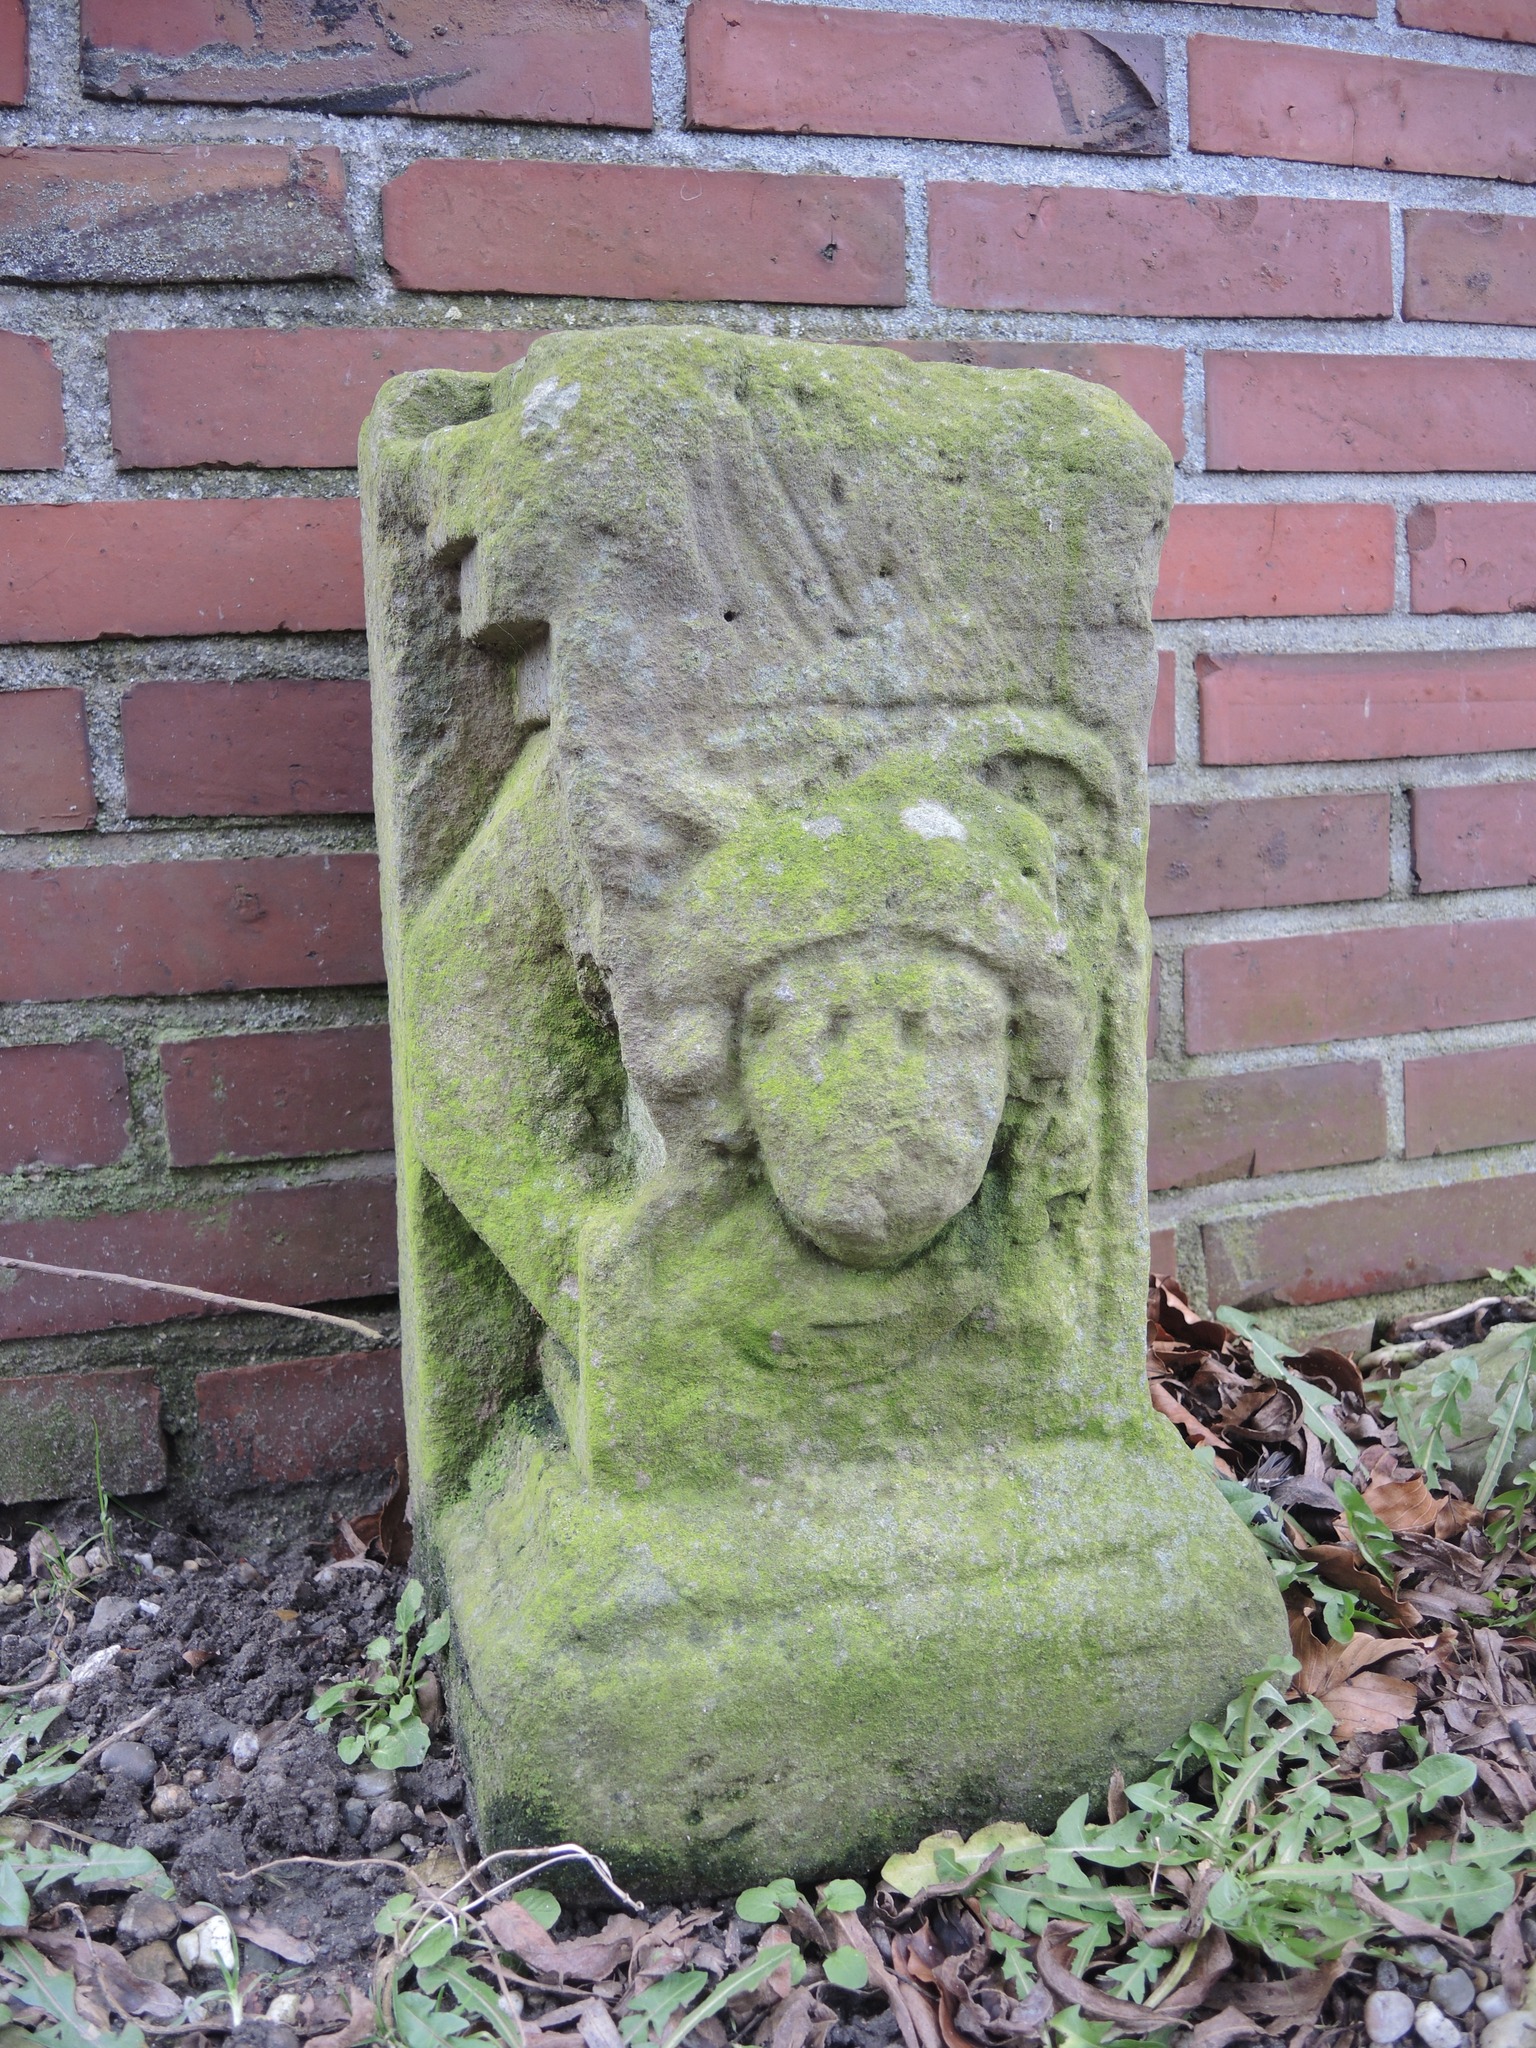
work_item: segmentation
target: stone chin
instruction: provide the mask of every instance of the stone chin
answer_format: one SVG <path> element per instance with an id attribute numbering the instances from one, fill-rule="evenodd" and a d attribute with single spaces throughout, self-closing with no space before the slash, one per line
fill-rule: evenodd
<path id="1" fill-rule="evenodd" d="M 1007 1091 L 1011 1002 L 1002 981 L 978 960 L 945 947 L 895 938 L 867 937 L 781 961 L 749 990 L 743 1007 L 740 1056 L 743 1093 L 766 1174 L 788 1221 L 828 1257 L 854 1267 L 893 1266 L 923 1250 L 976 1196 L 992 1153 Z"/>

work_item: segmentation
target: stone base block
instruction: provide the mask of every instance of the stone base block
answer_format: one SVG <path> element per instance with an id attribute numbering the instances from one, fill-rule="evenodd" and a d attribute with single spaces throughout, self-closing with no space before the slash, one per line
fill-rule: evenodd
<path id="1" fill-rule="evenodd" d="M 566 1451 L 526 1449 L 436 1520 L 436 1542 L 451 1594 L 457 1646 L 454 1715 L 476 1788 L 484 1847 L 574 1839 L 603 1854 L 646 1898 L 721 1893 L 778 1875 L 862 1874 L 930 1830 L 1006 1819 L 1047 1826 L 1082 1791 L 1100 1796 L 1117 1764 L 1131 1780 L 1196 1717 L 1217 1716 L 1248 1673 L 1287 1647 L 1283 1608 L 1266 1562 L 1204 1475 L 1161 1422 L 1112 1442 L 1059 1441 L 979 1452 L 965 1463 L 883 1462 L 794 1473 L 705 1497 L 607 1494 L 585 1487 Z"/>

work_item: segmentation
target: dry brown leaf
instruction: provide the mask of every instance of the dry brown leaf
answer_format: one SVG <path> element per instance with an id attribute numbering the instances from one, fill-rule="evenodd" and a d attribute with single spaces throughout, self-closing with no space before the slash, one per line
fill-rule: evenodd
<path id="1" fill-rule="evenodd" d="M 1330 1990 L 1347 1969 L 1359 1944 L 1353 1941 L 1346 1944 L 1339 1957 L 1287 1978 L 1246 1983 L 1233 1987 L 1230 1992 L 1231 1999 L 1241 2010 L 1285 2022 L 1313 2022 Z"/>
<path id="2" fill-rule="evenodd" d="M 377 2015 L 373 2001 L 364 1993 L 349 1985 L 342 1988 L 350 2009 L 350 2016 L 340 2030 L 328 2034 L 310 2037 L 305 2048 L 359 2048 L 374 2032 Z"/>
<path id="3" fill-rule="evenodd" d="M 1444 1503 L 1431 1494 L 1422 1474 L 1414 1473 L 1409 1479 L 1394 1481 L 1373 1479 L 1366 1488 L 1363 1497 L 1368 1507 L 1394 1532 L 1431 1532 Z"/>
<path id="4" fill-rule="evenodd" d="M 1192 2029 L 1185 2048 L 1228 2048 L 1236 2040 L 1257 2038 L 1262 2031 L 1254 2020 L 1234 2005 L 1228 2005 L 1219 2012 L 1202 2021 Z"/>
<path id="5" fill-rule="evenodd" d="M 316 1952 L 312 1944 L 292 1935 L 275 1923 L 255 1914 L 233 1912 L 228 1915 L 233 1930 L 244 1939 L 251 1941 L 290 1964 L 305 1965 L 314 1961 Z"/>
<path id="6" fill-rule="evenodd" d="M 1518 1895 L 1497 1921 L 1490 1943 L 1490 1962 L 1497 1972 L 1501 1987 L 1514 2005 L 1519 2006 L 1524 1998 L 1526 1981 L 1525 1948 L 1521 1926 L 1522 1903 Z"/>
<path id="7" fill-rule="evenodd" d="M 1295 1689 L 1316 1697 L 1329 1688 L 1342 1685 L 1364 1669 L 1402 1652 L 1419 1650 L 1422 1645 L 1413 1637 L 1378 1637 L 1359 1627 L 1348 1644 L 1319 1639 L 1303 1615 L 1293 1613 L 1290 1617 L 1291 1650 L 1300 1665 Z"/>
<path id="8" fill-rule="evenodd" d="M 1398 1627 L 1413 1627 L 1421 1616 L 1410 1602 L 1398 1598 L 1379 1576 L 1365 1567 L 1357 1551 L 1349 1545 L 1320 1543 L 1302 1547 L 1298 1553 L 1307 1561 L 1314 1564 L 1326 1582 L 1368 1600 Z"/>
<path id="9" fill-rule="evenodd" d="M 1386 1733 L 1413 1719 L 1419 1699 L 1414 1685 L 1379 1672 L 1368 1671 L 1318 1695 L 1319 1702 L 1334 1716 L 1334 1736 L 1343 1743 L 1358 1735 Z"/>
<path id="10" fill-rule="evenodd" d="M 1433 1530 L 1434 1535 L 1443 1542 L 1455 1543 L 1466 1530 L 1480 1519 L 1479 1511 L 1469 1502 L 1445 1496 L 1439 1503 Z"/>
<path id="11" fill-rule="evenodd" d="M 1357 1875 L 1352 1882 L 1352 1897 L 1366 1911 L 1409 1939 L 1425 1939 L 1453 1952 L 1465 1961 L 1474 1960 L 1477 1950 L 1471 1941 L 1420 1916 L 1393 1906 L 1373 1892 L 1362 1877 Z"/>
<path id="12" fill-rule="evenodd" d="M 875 1943 L 856 1912 L 832 1912 L 828 1916 L 844 1944 L 854 1948 L 864 1957 L 872 1983 L 884 1993 L 901 2030 L 904 2048 L 925 2048 L 925 2037 L 912 2014 L 907 2011 L 903 1998 L 903 1987 L 897 1983 Z M 927 2015 L 928 2025 L 933 2027 L 931 2010 Z"/>
<path id="13" fill-rule="evenodd" d="M 1154 1379 L 1149 1382 L 1149 1395 L 1153 1408 L 1193 1437 L 1198 1445 L 1211 1448 L 1219 1454 L 1227 1449 L 1225 1439 L 1212 1431 L 1179 1402 L 1169 1389 L 1166 1380 Z"/>
<path id="14" fill-rule="evenodd" d="M 767 2048 L 820 2048 L 837 2015 L 819 2000 L 814 1987 L 801 1985 L 782 2000 L 772 2016 L 767 2033 Z"/>
<path id="15" fill-rule="evenodd" d="M 1041 1978 L 1064 2004 L 1075 2004 L 1088 2018 L 1111 2021 L 1130 2034 L 1149 2034 L 1197 2008 L 1231 1964 L 1231 1950 L 1223 1931 L 1212 1927 L 1200 1941 L 1191 1970 L 1173 1992 L 1158 2006 L 1141 2005 L 1110 1995 L 1074 1973 L 1067 1959 L 1076 1928 L 1059 1921 L 1050 1921 L 1039 1940 L 1035 1962 Z"/>
<path id="16" fill-rule="evenodd" d="M 629 1961 L 638 1929 L 645 1925 L 620 1914 L 611 1917 L 599 1937 L 559 1942 L 512 1896 L 493 1903 L 486 1911 L 481 1922 L 494 1941 L 522 1959 L 535 1974 L 560 1982 L 575 1980 L 592 1983 L 609 1976 Z"/>
<path id="17" fill-rule="evenodd" d="M 182 2012 L 182 1999 L 167 1987 L 142 1979 L 131 1970 L 120 1951 L 72 1933 L 51 1933 L 33 1928 L 28 1938 L 53 1964 L 70 1972 L 80 1988 L 93 1985 L 131 2017 L 155 2020 L 178 2019 Z"/>

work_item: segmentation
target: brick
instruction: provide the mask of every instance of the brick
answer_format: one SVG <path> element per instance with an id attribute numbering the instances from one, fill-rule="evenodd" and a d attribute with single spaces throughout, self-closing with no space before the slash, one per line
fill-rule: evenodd
<path id="1" fill-rule="evenodd" d="M 1176 656 L 1172 650 L 1160 650 L 1158 656 L 1158 677 L 1149 734 L 1148 766 L 1171 765 L 1176 760 L 1175 693 Z"/>
<path id="2" fill-rule="evenodd" d="M 406 1451 L 399 1349 L 383 1349 L 202 1372 L 195 1381 L 199 1446 L 204 1472 L 225 1488 L 296 1483 L 382 1471 Z"/>
<path id="3" fill-rule="evenodd" d="M 0 106 L 19 106 L 25 103 L 28 85 L 27 0 L 0 0 Z"/>
<path id="4" fill-rule="evenodd" d="M 1299 796 L 1152 807 L 1148 861 L 1147 911 L 1153 917 L 1365 899 L 1387 895 L 1390 885 L 1389 848 L 1390 797 L 1385 791 L 1359 795 Z"/>
<path id="5" fill-rule="evenodd" d="M 1037 310 L 1186 317 L 1359 318 L 1390 316 L 1393 301 L 1387 208 L 1371 202 L 1248 196 L 1223 197 L 1042 186 L 1007 186 L 978 182 L 929 184 L 929 253 L 933 295 L 943 305 L 980 310 Z"/>
<path id="6" fill-rule="evenodd" d="M 1536 1139 L 1536 1044 L 1446 1054 L 1403 1062 L 1406 1154 L 1410 1158 L 1521 1143 Z"/>
<path id="7" fill-rule="evenodd" d="M 73 866 L 0 874 L 0 1001 L 59 1001 L 249 989 L 373 984 L 383 980 L 376 858 L 361 853 L 296 855 L 222 860 L 143 861 L 127 865 Z"/>
<path id="8" fill-rule="evenodd" d="M 87 144 L 0 150 L 0 277 L 36 283 L 143 283 L 354 276 L 355 256 L 345 214 L 342 158 L 332 146 L 303 149 L 250 143 L 152 148 Z"/>
<path id="9" fill-rule="evenodd" d="M 1206 1225 L 1202 1231 L 1212 1305 L 1305 1305 L 1482 1277 L 1490 1268 L 1527 1264 L 1536 1259 L 1536 1174 L 1390 1193 L 1287 1209 Z"/>
<path id="10" fill-rule="evenodd" d="M 11 333 L 0 333 L 0 470 L 56 469 L 64 466 L 65 432 L 62 399 L 62 382 L 48 343 L 40 338 Z"/>
<path id="11" fill-rule="evenodd" d="M 1536 177 L 1536 77 L 1309 47 L 1195 35 L 1188 42 L 1190 147 L 1198 151 L 1392 170 L 1532 182 Z"/>
<path id="12" fill-rule="evenodd" d="M 82 692 L 73 687 L 0 691 L 0 832 L 12 834 L 45 833 L 86 829 L 94 823 L 96 811 Z"/>
<path id="13" fill-rule="evenodd" d="M 171 1282 L 249 1299 L 301 1306 L 390 1294 L 396 1285 L 396 1239 L 393 1184 L 390 1180 L 358 1178 L 222 1196 L 206 1192 L 196 1207 L 80 1217 L 60 1217 L 0 1223 L 0 1252 L 55 1265 Z M 69 1279 L 18 1269 L 12 1286 L 0 1291 L 0 1341 L 147 1324 L 224 1311 L 188 1299 L 100 1281 Z"/>
<path id="14" fill-rule="evenodd" d="M 1159 37 L 1036 27 L 986 19 L 784 4 L 784 0 L 693 0 L 686 17 L 687 120 L 695 127 L 749 132 L 930 138 L 1139 155 L 1167 155 L 1168 134 L 1163 43 Z"/>
<path id="15" fill-rule="evenodd" d="M 383 1026 L 222 1036 L 160 1045 L 166 1126 L 171 1162 L 177 1167 L 235 1160 L 388 1151 L 392 1146 L 389 1035 Z"/>
<path id="16" fill-rule="evenodd" d="M 1402 26 L 1516 42 L 1536 42 L 1536 25 L 1527 0 L 1398 0 L 1397 15 Z"/>
<path id="17" fill-rule="evenodd" d="M 284 331 L 237 329 L 115 332 L 107 336 L 114 448 L 121 466 L 151 468 L 214 464 L 279 467 L 355 467 L 360 427 L 383 381 L 404 372 L 428 367 L 489 373 L 522 359 L 538 330 L 458 331 L 451 329 L 303 329 Z"/>
<path id="18" fill-rule="evenodd" d="M 1125 343 L 1024 343 L 972 339 L 951 341 L 898 339 L 883 343 L 917 361 L 953 361 L 991 368 L 1039 368 L 1073 376 L 1114 389 L 1167 444 L 1177 461 L 1186 451 L 1183 417 L 1184 350 Z"/>
<path id="19" fill-rule="evenodd" d="M 903 194 L 896 179 L 527 161 L 422 161 L 388 181 L 382 195 L 385 256 L 398 284 L 406 289 L 523 293 L 682 301 L 739 300 L 836 305 L 901 305 L 906 297 Z"/>
<path id="20" fill-rule="evenodd" d="M 1177 1259 L 1176 1230 L 1169 1228 L 1153 1230 L 1150 1235 L 1150 1265 L 1152 1272 L 1170 1278 L 1176 1273 Z"/>
<path id="21" fill-rule="evenodd" d="M 1204 4 L 1244 7 L 1263 7 L 1276 11 L 1286 11 L 1294 13 L 1351 16 L 1375 21 L 1376 15 L 1375 0 L 1204 0 Z"/>
<path id="22" fill-rule="evenodd" d="M 1524 886 L 1536 881 L 1536 783 L 1521 782 L 1417 789 L 1412 792 L 1412 838 L 1414 867 L 1421 892 Z"/>
<path id="23" fill-rule="evenodd" d="M 1523 471 L 1536 469 L 1536 361 L 1211 351 L 1205 354 L 1208 470 L 1307 472 Z"/>
<path id="24" fill-rule="evenodd" d="M 0 1049 L 0 1174 L 28 1167 L 96 1167 L 111 1164 L 123 1155 L 128 1141 L 129 1098 L 125 1062 L 120 1048 L 100 1039 L 71 1044 L 14 1046 Z"/>
<path id="25" fill-rule="evenodd" d="M 1162 559 L 1152 614 L 1158 620 L 1386 613 L 1392 608 L 1394 589 L 1395 513 L 1390 505 L 1348 504 L 1175 505 Z"/>
<path id="26" fill-rule="evenodd" d="M 1536 324 L 1536 220 L 1516 215 L 1404 209 L 1405 263 L 1403 311 L 1409 320 L 1473 321 L 1494 324 Z"/>
<path id="27" fill-rule="evenodd" d="M 121 711 L 127 809 L 130 816 L 258 816 L 370 812 L 373 804 L 369 688 L 365 679 L 300 679 L 232 682 L 157 680 L 137 684 L 123 696 Z"/>
<path id="28" fill-rule="evenodd" d="M 1218 1077 L 1150 1083 L 1149 1186 L 1167 1189 L 1363 1162 L 1383 1156 L 1389 1144 L 1381 1067 L 1374 1061 L 1339 1062 Z"/>
<path id="29" fill-rule="evenodd" d="M 1200 681 L 1202 760 L 1210 766 L 1372 760 L 1536 748 L 1536 650 L 1510 649 L 1461 652 L 1198 656 L 1196 666 Z"/>
<path id="30" fill-rule="evenodd" d="M 1509 919 L 1328 932 L 1191 947 L 1184 954 L 1185 1028 L 1190 1054 L 1244 1051 L 1267 1046 L 1297 1045 L 1516 1020 L 1536 1016 L 1536 919 Z"/>
<path id="31" fill-rule="evenodd" d="M 0 1381 L 0 1407 L 7 1424 L 0 1436 L 0 1505 L 95 1495 L 99 1446 L 101 1483 L 113 1494 L 128 1496 L 158 1491 L 167 1477 L 165 1444 L 160 1425 L 160 1395 L 153 1368 L 143 1367 L 75 1373 L 46 1373 Z"/>
<path id="32" fill-rule="evenodd" d="M 152 637 L 233 633 L 359 630 L 364 624 L 359 519 L 356 499 L 250 498 L 0 506 L 0 642 L 73 642 L 113 635 Z"/>
<path id="33" fill-rule="evenodd" d="M 82 80 L 87 94 L 115 99 L 303 107 L 334 114 L 445 116 L 647 129 L 652 125 L 648 28 L 643 0 L 608 0 L 596 7 L 577 0 L 461 0 L 449 11 L 436 0 L 390 0 L 388 12 L 354 5 L 339 11 L 288 0 L 258 8 L 228 5 L 226 0 L 176 0 L 176 5 L 146 8 L 142 0 L 82 0 Z"/>
<path id="34" fill-rule="evenodd" d="M 1473 614 L 1536 611 L 1536 503 L 1434 503 L 1416 507 L 1406 522 L 1412 608 L 1415 612 Z"/>

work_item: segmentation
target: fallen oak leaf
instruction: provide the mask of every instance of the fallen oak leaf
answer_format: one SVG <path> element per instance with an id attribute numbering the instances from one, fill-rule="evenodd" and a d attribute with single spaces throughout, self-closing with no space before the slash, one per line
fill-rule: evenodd
<path id="1" fill-rule="evenodd" d="M 1149 2034 L 1198 2007 L 1232 1962 L 1231 1950 L 1223 1930 L 1213 1927 L 1199 1940 L 1190 1969 L 1174 1990 L 1158 2006 L 1143 2005 L 1108 1994 L 1073 1972 L 1067 1959 L 1071 1942 L 1078 1929 L 1062 1921 L 1051 1920 L 1040 1937 L 1035 1961 L 1039 1975 L 1063 2005 L 1073 2004 L 1089 2019 L 1111 2021 L 1126 2033 Z"/>

